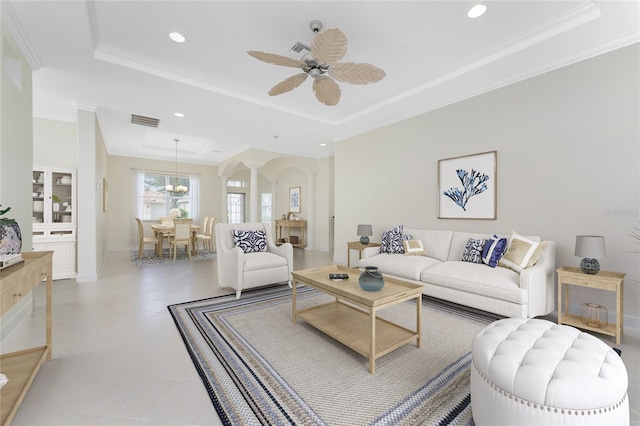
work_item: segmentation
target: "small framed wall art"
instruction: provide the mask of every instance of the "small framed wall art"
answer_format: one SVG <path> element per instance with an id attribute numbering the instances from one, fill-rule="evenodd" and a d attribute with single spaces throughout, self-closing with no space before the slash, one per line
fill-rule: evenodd
<path id="1" fill-rule="evenodd" d="M 289 191 L 289 212 L 296 213 L 300 213 L 301 209 L 301 200 L 300 187 L 292 187 Z"/>
<path id="2" fill-rule="evenodd" d="M 106 178 L 107 177 L 103 177 L 103 182 L 102 186 L 103 192 L 103 212 L 107 212 L 108 210 L 108 182 Z"/>
<path id="3" fill-rule="evenodd" d="M 483 153 L 438 160 L 438 201 L 439 211 L 438 218 L 443 219 L 496 219 L 497 201 L 497 150 Z"/>

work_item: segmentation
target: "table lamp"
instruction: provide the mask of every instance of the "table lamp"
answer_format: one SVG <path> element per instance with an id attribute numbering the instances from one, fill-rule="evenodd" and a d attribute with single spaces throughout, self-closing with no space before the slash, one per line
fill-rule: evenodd
<path id="1" fill-rule="evenodd" d="M 605 258 L 606 256 L 604 237 L 603 236 L 581 235 L 576 236 L 575 256 L 583 257 L 580 266 L 583 273 L 593 275 L 597 274 L 600 269 L 600 264 L 596 258 Z"/>
<path id="2" fill-rule="evenodd" d="M 365 245 L 369 244 L 369 236 L 372 236 L 372 225 L 368 224 L 359 224 L 357 228 L 357 236 L 361 236 L 360 241 L 361 244 Z"/>

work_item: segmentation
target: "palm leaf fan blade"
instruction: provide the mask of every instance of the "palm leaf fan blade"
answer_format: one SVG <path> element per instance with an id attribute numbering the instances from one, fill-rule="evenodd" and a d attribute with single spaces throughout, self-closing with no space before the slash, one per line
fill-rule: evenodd
<path id="1" fill-rule="evenodd" d="M 274 96 L 291 91 L 301 85 L 305 81 L 308 76 L 308 73 L 301 73 L 290 77 L 284 80 L 273 87 L 268 93 L 270 96 Z"/>
<path id="2" fill-rule="evenodd" d="M 347 38 L 338 28 L 331 28 L 320 33 L 316 36 L 311 45 L 311 56 L 320 64 L 326 64 L 338 61 L 343 58 L 347 50 Z"/>
<path id="3" fill-rule="evenodd" d="M 383 70 L 370 64 L 362 63 L 347 62 L 336 64 L 329 69 L 329 74 L 337 80 L 345 83 L 361 85 L 373 83 L 377 82 L 384 78 L 386 74 Z"/>
<path id="4" fill-rule="evenodd" d="M 320 76 L 314 79 L 313 88 L 314 93 L 317 99 L 322 103 L 329 106 L 334 106 L 338 104 L 341 95 L 341 91 L 337 83 L 332 79 L 328 77 L 324 76 Z"/>
<path id="5" fill-rule="evenodd" d="M 257 59 L 267 63 L 284 66 L 300 68 L 303 68 L 307 66 L 305 62 L 284 56 L 276 54 L 269 53 L 258 51 L 248 51 L 247 53 L 251 56 Z"/>

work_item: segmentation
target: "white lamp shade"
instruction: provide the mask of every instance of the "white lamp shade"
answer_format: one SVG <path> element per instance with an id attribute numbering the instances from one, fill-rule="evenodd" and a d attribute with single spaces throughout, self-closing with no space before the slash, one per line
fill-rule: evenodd
<path id="1" fill-rule="evenodd" d="M 585 258 L 606 258 L 605 241 L 603 236 L 581 235 L 576 236 L 575 256 Z"/>
<path id="2" fill-rule="evenodd" d="M 371 236 L 373 235 L 372 230 L 372 225 L 366 224 L 359 224 L 357 228 L 357 235 L 360 236 Z"/>

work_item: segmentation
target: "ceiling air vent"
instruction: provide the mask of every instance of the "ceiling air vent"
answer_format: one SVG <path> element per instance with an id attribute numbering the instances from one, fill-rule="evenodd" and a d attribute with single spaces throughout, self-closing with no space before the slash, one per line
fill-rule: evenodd
<path id="1" fill-rule="evenodd" d="M 288 52 L 288 56 L 297 59 L 304 59 L 304 57 L 310 53 L 310 46 L 303 42 L 299 40 L 297 40 L 294 45 L 290 48 Z"/>
<path id="2" fill-rule="evenodd" d="M 132 114 L 131 117 L 131 123 L 134 124 L 151 127 L 157 128 L 160 120 L 155 118 Z"/>

